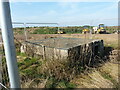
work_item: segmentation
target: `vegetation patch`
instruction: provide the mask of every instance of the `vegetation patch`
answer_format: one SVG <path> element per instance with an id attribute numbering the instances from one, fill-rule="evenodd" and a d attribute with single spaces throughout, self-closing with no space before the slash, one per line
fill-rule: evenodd
<path id="1" fill-rule="evenodd" d="M 116 81 L 117 80 L 115 80 L 111 77 L 112 76 L 108 74 L 110 73 L 102 72 L 101 73 L 101 74 L 105 79 L 110 80 L 113 84 L 113 88 L 114 88 L 118 89 L 119 85 Z"/>
<path id="2" fill-rule="evenodd" d="M 22 79 L 23 84 L 27 79 L 45 79 L 48 78 L 46 83 L 45 86 L 47 88 L 59 88 L 57 87 L 62 88 L 60 87 L 65 88 L 74 88 L 77 86 L 74 84 L 69 82 L 70 80 L 70 76 L 72 76 L 72 77 L 76 74 L 74 73 L 70 73 L 72 72 L 76 69 L 71 70 L 73 69 L 70 70 L 69 68 L 70 67 L 65 65 L 70 65 L 64 62 L 58 63 L 58 61 L 54 61 L 48 62 L 51 60 L 44 60 L 42 61 L 35 58 L 26 57 L 25 59 L 18 62 L 19 72 L 20 70 L 20 75 Z M 20 54 L 18 55 L 25 56 L 24 54 Z M 34 83 L 38 83 L 35 80 L 34 81 Z M 82 71 L 82 68 L 81 69 Z"/>

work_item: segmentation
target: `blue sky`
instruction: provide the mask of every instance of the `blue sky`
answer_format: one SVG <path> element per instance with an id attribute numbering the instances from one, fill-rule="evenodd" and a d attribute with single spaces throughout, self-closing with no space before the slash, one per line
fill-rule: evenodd
<path id="1" fill-rule="evenodd" d="M 41 22 L 39 23 L 55 22 L 59 23 L 61 25 L 86 25 L 84 24 L 91 25 L 98 25 L 99 23 L 103 23 L 107 25 L 117 25 L 118 11 L 118 3 L 116 2 L 12 2 L 10 5 L 11 7 L 12 21 L 17 22 Z"/>

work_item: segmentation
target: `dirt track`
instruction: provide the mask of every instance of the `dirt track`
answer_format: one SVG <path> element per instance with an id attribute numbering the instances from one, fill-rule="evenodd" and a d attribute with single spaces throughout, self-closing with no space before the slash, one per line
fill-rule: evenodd
<path id="1" fill-rule="evenodd" d="M 91 34 L 93 35 L 87 34 L 29 34 L 27 35 L 29 39 L 39 39 L 37 40 L 42 39 L 53 37 L 65 37 L 78 38 L 92 38 L 90 39 L 94 38 L 92 39 L 97 38 L 103 39 L 109 41 L 117 41 L 118 39 L 118 34 Z M 14 36 L 20 39 L 24 39 L 24 35 L 16 35 Z"/>

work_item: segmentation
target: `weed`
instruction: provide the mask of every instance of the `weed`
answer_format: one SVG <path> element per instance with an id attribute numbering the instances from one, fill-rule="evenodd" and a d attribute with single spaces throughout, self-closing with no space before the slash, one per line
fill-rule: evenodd
<path id="1" fill-rule="evenodd" d="M 67 88 L 65 82 L 66 81 L 62 81 L 58 82 L 58 83 L 57 87 L 60 88 Z"/>
<path id="2" fill-rule="evenodd" d="M 48 88 L 55 88 L 56 86 L 56 79 L 53 77 L 49 77 L 48 81 L 47 82 L 45 87 Z"/>
<path id="3" fill-rule="evenodd" d="M 46 84 L 46 88 L 75 88 L 76 86 L 76 85 L 67 81 L 63 80 L 60 81 L 56 79 L 53 77 L 49 77 L 49 78 Z"/>
<path id="4" fill-rule="evenodd" d="M 114 80 L 112 78 L 108 73 L 102 72 L 101 75 L 106 79 L 111 80 L 109 81 Z"/>
<path id="5" fill-rule="evenodd" d="M 25 53 L 17 52 L 17 56 L 26 57 L 27 55 Z"/>
<path id="6" fill-rule="evenodd" d="M 103 46 L 108 47 L 112 47 L 110 48 L 118 49 L 118 44 L 116 43 L 109 43 L 111 44 L 106 44 Z"/>
<path id="7" fill-rule="evenodd" d="M 77 85 L 73 83 L 70 83 L 70 82 L 66 84 L 66 87 L 69 88 L 76 88 Z"/>
<path id="8" fill-rule="evenodd" d="M 110 80 L 113 84 L 113 88 L 116 88 L 116 90 L 119 86 L 120 85 L 116 82 L 117 81 L 113 79 L 108 73 L 104 72 L 101 73 L 101 74 L 105 79 Z"/>

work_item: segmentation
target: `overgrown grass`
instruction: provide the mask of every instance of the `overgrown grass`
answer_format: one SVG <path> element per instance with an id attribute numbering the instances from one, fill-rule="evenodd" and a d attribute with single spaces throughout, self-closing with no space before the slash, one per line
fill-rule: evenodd
<path id="1" fill-rule="evenodd" d="M 61 73 L 65 73 L 66 72 L 61 72 L 61 71 L 63 67 L 60 66 L 59 68 L 59 64 L 54 62 L 52 62 L 50 63 L 46 60 L 42 61 L 35 58 L 27 57 L 23 60 L 20 60 L 18 63 L 19 70 L 22 81 L 23 83 L 25 79 L 25 81 L 28 79 L 46 79 L 47 76 L 48 78 L 48 79 L 45 86 L 47 88 L 75 88 L 76 86 L 75 84 L 71 83 L 65 79 L 65 80 L 63 79 L 61 79 L 66 77 L 67 79 L 67 77 L 63 75 L 65 74 L 62 74 L 59 76 L 60 75 L 56 76 L 56 75 Z M 18 53 L 18 56 L 19 54 L 22 58 L 24 56 L 25 58 L 26 54 L 22 53 Z M 48 68 L 43 70 L 45 71 L 41 72 L 41 70 L 43 67 L 42 66 L 44 66 L 44 68 L 46 68 Z M 49 64 L 52 64 L 53 63 L 54 63 L 54 65 L 58 68 L 52 67 L 51 66 L 53 66 Z M 44 65 L 46 64 L 46 63 L 50 65 L 50 66 L 46 67 Z M 60 79 L 58 79 L 60 77 L 62 78 Z M 36 83 L 38 82 L 33 81 Z M 57 64 L 58 66 L 58 67 L 56 66 Z M 54 70 L 54 72 L 51 71 Z M 48 73 L 49 72 L 51 73 Z"/>
<path id="2" fill-rule="evenodd" d="M 17 56 L 25 57 L 28 56 L 24 53 L 17 52 Z"/>
<path id="3" fill-rule="evenodd" d="M 110 74 L 105 72 L 101 72 L 101 74 L 103 77 L 104 78 L 112 82 L 113 84 L 113 88 L 119 89 L 118 88 L 120 84 L 116 82 L 117 81 L 113 79 Z"/>
<path id="4" fill-rule="evenodd" d="M 54 77 L 50 77 L 47 83 L 46 84 L 46 88 L 76 88 L 77 85 L 74 84 L 67 81 L 61 80 L 62 81 L 57 81 Z"/>
<path id="5" fill-rule="evenodd" d="M 113 41 L 115 42 L 111 41 L 103 40 L 104 42 L 104 46 L 106 47 L 110 47 L 114 49 L 118 49 L 119 48 L 118 41 L 119 40 Z M 98 37 L 97 37 L 92 38 L 95 39 L 102 39 Z"/>
<path id="6" fill-rule="evenodd" d="M 117 43 L 108 43 L 110 44 L 106 43 L 103 45 L 106 47 L 110 47 L 114 49 L 118 49 L 119 48 Z"/>
<path id="7" fill-rule="evenodd" d="M 79 62 L 80 61 L 72 62 L 74 61 L 70 61 L 66 63 L 55 60 L 56 61 L 44 60 L 42 61 L 36 58 L 32 58 L 30 57 L 28 58 L 26 54 L 22 53 L 17 53 L 17 55 L 22 57 L 26 57 L 25 59 L 19 62 L 18 63 L 19 68 L 21 76 L 24 79 L 22 80 L 31 79 L 36 79 L 34 78 L 41 79 L 46 79 L 47 76 L 48 78 L 48 79 L 45 86 L 47 88 L 76 88 L 77 85 L 76 85 L 72 83 L 70 83 L 70 81 L 69 77 L 74 77 L 77 73 L 79 74 L 85 70 L 83 67 L 80 67 Z M 113 79 L 109 74 L 103 73 L 102 72 L 102 76 L 106 79 L 111 80 L 109 81 L 113 82 L 115 88 L 119 87 L 118 86 L 118 85 L 114 79 L 113 81 Z M 110 47 L 116 49 L 114 48 L 118 48 L 116 43 L 113 43 L 109 44 L 105 44 L 105 47 Z M 74 70 L 74 74 L 73 76 L 73 72 Z"/>
<path id="8" fill-rule="evenodd" d="M 1 71 L 0 69 L 1 72 L 0 73 L 2 77 L 2 79 L 0 79 L 1 80 L 3 81 L 0 81 L 1 83 L 7 87 L 9 87 L 9 80 L 7 68 L 7 65 L 5 56 L 2 57 L 2 62 L 0 62 L 1 64 L 0 65 L 3 65 L 1 66 L 0 67 Z"/>

